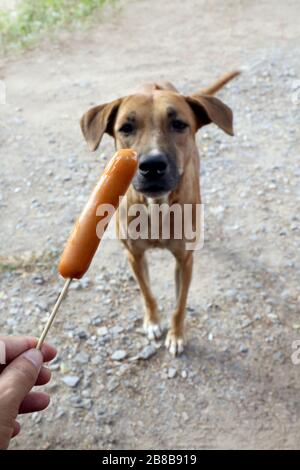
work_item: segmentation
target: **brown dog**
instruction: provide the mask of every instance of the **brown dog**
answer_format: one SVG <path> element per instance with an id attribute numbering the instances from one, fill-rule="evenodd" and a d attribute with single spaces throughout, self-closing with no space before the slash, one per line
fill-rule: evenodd
<path id="1" fill-rule="evenodd" d="M 180 205 L 189 204 L 194 208 L 201 203 L 199 177 L 199 154 L 196 146 L 195 135 L 200 128 L 213 122 L 228 134 L 233 135 L 233 122 L 232 111 L 220 100 L 212 96 L 216 92 L 240 72 L 235 71 L 225 75 L 210 87 L 188 96 L 182 96 L 170 83 L 164 82 L 147 84 L 134 94 L 111 102 L 94 107 L 84 114 L 81 120 L 82 131 L 92 151 L 97 149 L 105 131 L 115 139 L 116 149 L 131 148 L 137 151 L 139 160 L 139 169 L 127 194 L 127 207 L 140 202 L 148 218 L 152 202 L 164 202 L 171 206 L 176 203 Z M 157 247 L 169 249 L 176 258 L 176 270 L 175 274 L 177 303 L 166 339 L 166 346 L 173 355 L 181 353 L 183 349 L 184 319 L 188 291 L 192 275 L 193 251 L 186 249 L 186 240 L 184 236 L 180 239 L 174 238 L 174 227 L 171 227 L 170 239 L 163 239 L 159 235 L 158 239 L 128 238 L 123 241 L 128 251 L 128 257 L 143 296 L 145 307 L 144 328 L 150 340 L 162 336 L 157 305 L 150 288 L 145 251 L 149 248 Z M 121 203 L 118 230 L 122 230 L 122 225 L 127 225 L 131 220 Z M 193 228 L 197 230 L 195 209 L 190 221 Z"/>

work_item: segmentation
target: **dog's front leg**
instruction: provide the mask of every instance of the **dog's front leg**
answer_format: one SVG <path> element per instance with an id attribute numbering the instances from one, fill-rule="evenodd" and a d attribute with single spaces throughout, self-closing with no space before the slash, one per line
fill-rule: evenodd
<path id="1" fill-rule="evenodd" d="M 146 258 L 145 253 L 136 253 L 128 252 L 128 258 L 131 265 L 136 278 L 139 284 L 141 292 L 143 297 L 145 310 L 143 327 L 149 339 L 153 339 L 161 337 L 162 331 L 159 322 L 159 316 L 157 308 L 157 304 L 155 299 L 150 288 L 149 276 L 148 271 L 148 266 Z"/>
<path id="2" fill-rule="evenodd" d="M 193 260 L 193 256 L 192 252 L 185 252 L 181 255 L 176 255 L 176 270 L 175 274 L 176 288 L 177 302 L 176 309 L 171 320 L 171 325 L 166 338 L 166 346 L 173 356 L 180 354 L 183 350 L 184 322 L 187 297 L 192 275 Z"/>

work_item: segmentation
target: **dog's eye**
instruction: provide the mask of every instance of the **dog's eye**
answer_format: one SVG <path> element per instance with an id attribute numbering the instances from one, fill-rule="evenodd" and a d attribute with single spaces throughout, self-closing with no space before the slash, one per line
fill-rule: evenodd
<path id="1" fill-rule="evenodd" d="M 124 123 L 126 124 L 123 124 L 119 130 L 119 132 L 126 134 L 129 134 L 133 132 L 134 130 L 134 129 L 133 125 L 129 123 Z"/>
<path id="2" fill-rule="evenodd" d="M 186 123 L 178 119 L 174 120 L 173 120 L 171 124 L 173 130 L 178 131 L 176 132 L 181 132 L 187 128 L 189 126 Z"/>

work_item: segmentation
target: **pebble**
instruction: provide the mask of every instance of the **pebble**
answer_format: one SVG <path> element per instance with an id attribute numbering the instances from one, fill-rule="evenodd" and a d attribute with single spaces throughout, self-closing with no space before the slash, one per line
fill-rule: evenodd
<path id="1" fill-rule="evenodd" d="M 85 278 L 80 279 L 80 281 L 79 281 L 82 288 L 87 288 L 91 286 L 91 282 L 89 278 L 87 277 L 83 277 Z"/>
<path id="2" fill-rule="evenodd" d="M 241 345 L 239 349 L 239 352 L 242 353 L 248 353 L 249 349 L 247 346 L 243 345 Z"/>
<path id="3" fill-rule="evenodd" d="M 82 399 L 80 396 L 76 395 L 71 397 L 70 398 L 70 403 L 76 408 L 80 408 L 91 409 L 93 403 L 91 399 L 87 398 Z"/>
<path id="4" fill-rule="evenodd" d="M 283 352 L 281 351 L 276 351 L 278 352 L 274 353 L 273 357 L 275 361 L 281 363 L 279 364 L 283 364 L 285 361 L 285 356 Z"/>
<path id="5" fill-rule="evenodd" d="M 249 319 L 248 319 L 244 321 L 243 321 L 241 326 L 243 327 L 241 328 L 246 328 L 251 325 L 252 325 L 253 321 Z"/>
<path id="6" fill-rule="evenodd" d="M 185 379 L 188 377 L 188 374 L 186 370 L 182 370 L 181 372 L 181 376 L 184 380 Z"/>
<path id="7" fill-rule="evenodd" d="M 113 336 L 117 336 L 123 332 L 124 330 L 124 328 L 120 326 L 117 325 L 113 327 L 110 330 L 110 331 Z"/>
<path id="8" fill-rule="evenodd" d="M 79 281 L 77 281 L 73 280 L 69 287 L 69 290 L 78 290 L 82 289 L 82 287 Z"/>
<path id="9" fill-rule="evenodd" d="M 187 307 L 187 312 L 192 316 L 198 316 L 198 312 L 194 307 L 190 306 Z"/>
<path id="10" fill-rule="evenodd" d="M 108 333 L 108 328 L 106 327 L 99 327 L 101 328 L 97 328 L 97 335 L 100 336 L 106 336 Z"/>
<path id="11" fill-rule="evenodd" d="M 118 370 L 117 373 L 118 376 L 121 376 L 125 374 L 130 368 L 131 367 L 127 364 L 122 364 Z"/>
<path id="12" fill-rule="evenodd" d="M 141 359 L 146 360 L 153 356 L 155 353 L 156 355 L 157 350 L 154 345 L 148 345 L 140 352 L 138 357 Z"/>
<path id="13" fill-rule="evenodd" d="M 127 356 L 127 352 L 124 350 L 117 350 L 112 354 L 111 359 L 114 361 L 120 361 L 124 360 Z"/>
<path id="14" fill-rule="evenodd" d="M 109 392 L 113 392 L 115 389 L 119 387 L 120 383 L 116 378 L 112 377 L 108 382 L 107 384 L 107 388 Z"/>
<path id="15" fill-rule="evenodd" d="M 80 331 L 76 331 L 76 333 L 75 333 L 78 338 L 84 340 L 86 340 L 88 338 L 88 334 L 83 330 L 78 330 Z"/>
<path id="16" fill-rule="evenodd" d="M 89 361 L 90 357 L 87 353 L 83 352 L 80 352 L 75 356 L 74 361 L 80 364 L 87 364 Z"/>
<path id="17" fill-rule="evenodd" d="M 43 417 L 42 417 L 41 413 L 37 412 L 33 412 L 31 416 L 32 421 L 37 424 L 41 422 Z"/>
<path id="18" fill-rule="evenodd" d="M 91 363 L 94 365 L 99 365 L 104 362 L 104 359 L 99 355 L 94 355 L 91 360 Z"/>
<path id="19" fill-rule="evenodd" d="M 275 320 L 275 323 L 277 319 L 278 321 L 278 316 L 275 314 L 271 312 L 272 313 L 268 313 L 267 315 L 270 320 L 274 322 Z"/>
<path id="20" fill-rule="evenodd" d="M 60 364 L 56 363 L 58 364 L 49 364 L 48 367 L 50 370 L 55 370 L 53 371 L 58 370 L 60 369 Z"/>
<path id="21" fill-rule="evenodd" d="M 35 304 L 40 311 L 48 311 L 49 305 L 50 304 L 46 301 L 44 301 L 41 299 L 39 300 L 38 300 Z"/>
<path id="22" fill-rule="evenodd" d="M 63 409 L 59 408 L 58 408 L 55 416 L 55 420 L 59 419 L 65 416 L 66 414 L 66 413 Z"/>
<path id="23" fill-rule="evenodd" d="M 45 280 L 43 276 L 41 275 L 34 275 L 32 278 L 32 282 L 39 285 L 43 285 L 45 282 Z"/>
<path id="24" fill-rule="evenodd" d="M 175 368 L 169 368 L 168 370 L 168 374 L 167 374 L 169 379 L 175 378 L 175 377 L 177 374 L 177 369 Z"/>
<path id="25" fill-rule="evenodd" d="M 101 324 L 103 320 L 102 317 L 98 316 L 96 316 L 92 318 L 90 324 L 91 322 L 91 325 L 97 326 Z"/>
<path id="26" fill-rule="evenodd" d="M 79 384 L 80 380 L 80 377 L 71 375 L 68 375 L 62 378 L 62 379 L 65 384 L 70 387 L 75 387 Z"/>

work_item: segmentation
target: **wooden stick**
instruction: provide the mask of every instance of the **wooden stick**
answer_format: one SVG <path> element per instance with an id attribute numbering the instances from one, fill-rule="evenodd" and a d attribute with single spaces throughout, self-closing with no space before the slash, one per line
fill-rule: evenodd
<path id="1" fill-rule="evenodd" d="M 60 305 L 66 294 L 72 280 L 71 278 L 67 279 L 61 292 L 56 302 L 49 318 L 39 339 L 37 344 L 36 349 L 40 350 L 44 342 L 46 336 L 53 322 Z"/>

